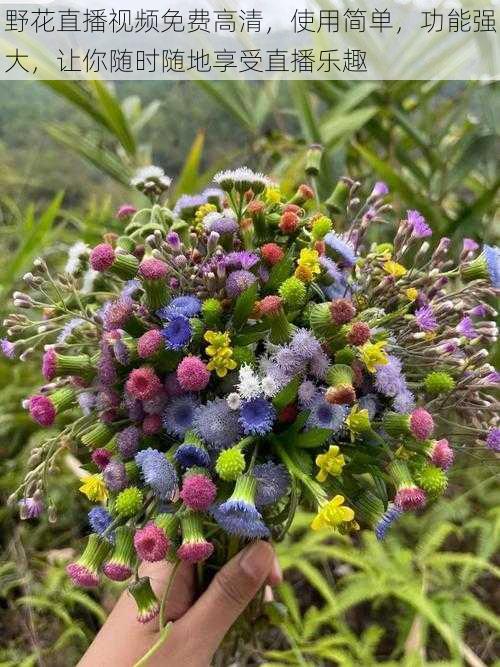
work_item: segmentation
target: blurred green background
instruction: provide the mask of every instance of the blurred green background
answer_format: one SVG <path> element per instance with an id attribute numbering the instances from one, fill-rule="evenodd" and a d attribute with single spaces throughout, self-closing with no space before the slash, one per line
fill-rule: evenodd
<path id="1" fill-rule="evenodd" d="M 0 83 L 0 307 L 3 317 L 9 310 L 8 297 L 34 258 L 42 254 L 54 262 L 64 261 L 64 251 L 79 238 L 94 244 L 106 230 L 119 228 L 112 212 L 124 201 L 135 201 L 126 184 L 135 167 L 154 162 L 174 178 L 173 195 L 202 189 L 217 169 L 246 163 L 279 178 L 290 191 L 303 179 L 304 157 L 309 143 L 321 143 L 325 148 L 318 187 L 322 196 L 328 196 L 337 178 L 346 174 L 370 184 L 384 179 L 391 188 L 395 209 L 419 208 L 438 234 L 450 236 L 458 247 L 464 236 L 495 243 L 500 235 L 498 220 L 499 90 L 497 84 L 450 82 L 337 82 L 201 83 L 127 82 L 111 87 L 92 82 Z M 353 540 L 308 532 L 308 516 L 299 516 L 290 537 L 278 547 L 287 578 L 277 595 L 283 606 L 280 618 L 272 617 L 236 664 L 369 666 L 374 665 L 499 665 L 498 571 L 494 559 L 500 536 L 498 468 L 492 454 L 479 447 L 461 454 L 451 474 L 450 493 L 422 517 L 405 517 L 383 545 L 366 531 Z M 39 665 L 49 667 L 75 665 L 104 618 L 120 589 L 111 583 L 100 592 L 74 590 L 65 580 L 64 565 L 86 531 L 86 507 L 69 468 L 54 472 L 55 499 L 61 507 L 57 523 L 21 525 L 5 501 L 22 477 L 24 462 L 39 436 L 21 408 L 21 401 L 39 381 L 38 359 L 15 363 L 0 359 L 0 523 L 2 546 L 0 565 L 0 667 Z"/>

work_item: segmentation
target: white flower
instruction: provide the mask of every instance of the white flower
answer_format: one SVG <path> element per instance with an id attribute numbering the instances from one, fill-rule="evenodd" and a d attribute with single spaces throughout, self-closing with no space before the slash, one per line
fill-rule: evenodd
<path id="1" fill-rule="evenodd" d="M 95 281 L 100 274 L 99 272 L 92 269 L 88 269 L 84 274 L 82 283 L 81 292 L 83 294 L 88 294 L 92 292 Z"/>
<path id="2" fill-rule="evenodd" d="M 278 384 L 275 379 L 270 376 L 267 376 L 262 379 L 262 389 L 264 393 L 267 397 L 271 397 L 275 396 L 278 392 L 280 388 Z"/>
<path id="3" fill-rule="evenodd" d="M 159 167 L 151 165 L 144 167 L 138 169 L 131 180 L 131 185 L 135 187 L 140 184 L 150 180 L 158 180 L 169 177 L 166 177 L 163 169 Z"/>
<path id="4" fill-rule="evenodd" d="M 241 404 L 241 399 L 238 393 L 234 392 L 227 396 L 226 402 L 231 410 L 238 410 Z"/>
<path id="5" fill-rule="evenodd" d="M 68 255 L 67 262 L 65 268 L 65 272 L 73 275 L 80 269 L 81 265 L 81 257 L 87 255 L 89 250 L 87 244 L 81 241 L 78 241 L 70 247 L 68 251 Z"/>
<path id="6" fill-rule="evenodd" d="M 251 366 L 247 364 L 243 364 L 240 369 L 239 374 L 239 383 L 237 386 L 239 395 L 245 400 L 249 400 L 258 396 L 262 393 L 262 389 L 260 381 L 258 377 L 253 370 Z"/>

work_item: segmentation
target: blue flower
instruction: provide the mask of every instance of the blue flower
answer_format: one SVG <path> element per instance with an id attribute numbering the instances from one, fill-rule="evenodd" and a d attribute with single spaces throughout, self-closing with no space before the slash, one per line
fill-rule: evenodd
<path id="1" fill-rule="evenodd" d="M 183 215 L 191 215 L 195 209 L 202 205 L 207 203 L 207 197 L 203 192 L 202 194 L 188 195 L 182 195 L 177 201 L 173 210 L 174 214 L 177 216 L 183 217 Z"/>
<path id="2" fill-rule="evenodd" d="M 167 405 L 162 415 L 163 426 L 166 432 L 172 435 L 182 437 L 188 429 L 192 427 L 196 409 L 198 408 L 199 404 L 191 395 L 181 395 L 172 399 Z"/>
<path id="3" fill-rule="evenodd" d="M 195 317 L 201 311 L 201 303 L 199 299 L 190 295 L 184 295 L 172 299 L 168 305 L 160 309 L 156 312 L 157 316 L 164 321 L 167 321 L 175 316 L 182 315 L 187 318 Z"/>
<path id="4" fill-rule="evenodd" d="M 358 401 L 360 409 L 367 409 L 370 420 L 374 418 L 377 412 L 379 407 L 379 403 L 375 394 L 368 394 L 362 397 Z"/>
<path id="5" fill-rule="evenodd" d="M 229 534 L 250 538 L 262 538 L 270 536 L 270 532 L 264 522 L 260 513 L 255 506 L 255 497 L 257 485 L 257 480 L 251 475 L 242 475 L 237 481 L 232 495 L 228 500 L 214 507 L 211 512 L 218 524 Z"/>
<path id="6" fill-rule="evenodd" d="M 273 424 L 276 414 L 272 404 L 267 401 L 263 398 L 254 398 L 244 402 L 241 407 L 240 412 L 239 421 L 246 435 L 264 435 L 272 430 Z"/>
<path id="7" fill-rule="evenodd" d="M 491 281 L 493 287 L 499 290 L 500 286 L 500 247 L 492 247 L 485 244 L 483 251 Z"/>
<path id="8" fill-rule="evenodd" d="M 184 468 L 197 467 L 210 467 L 210 457 L 207 451 L 202 447 L 194 443 L 183 443 L 175 452 L 174 457 L 178 464 Z"/>
<path id="9" fill-rule="evenodd" d="M 406 388 L 398 393 L 394 398 L 392 406 L 395 412 L 406 414 L 412 412 L 415 407 L 416 403 L 415 398 L 412 392 Z"/>
<path id="10" fill-rule="evenodd" d="M 390 503 L 386 511 L 379 521 L 375 528 L 375 532 L 376 536 L 379 541 L 383 540 L 386 536 L 387 532 L 393 523 L 403 514 L 402 510 L 392 503 Z"/>
<path id="11" fill-rule="evenodd" d="M 241 431 L 238 419 L 238 413 L 230 409 L 225 399 L 219 398 L 197 408 L 193 424 L 193 429 L 200 438 L 210 446 L 219 449 L 227 448 L 239 440 L 241 436 Z"/>
<path id="12" fill-rule="evenodd" d="M 164 454 L 156 449 L 149 448 L 139 451 L 135 456 L 135 461 L 141 470 L 145 484 L 149 486 L 158 497 L 163 500 L 169 500 L 177 489 L 178 485 L 177 473 L 172 465 L 166 458 Z"/>
<path id="13" fill-rule="evenodd" d="M 286 494 L 290 487 L 291 479 L 287 469 L 281 464 L 276 464 L 271 461 L 265 463 L 256 465 L 253 470 L 253 474 L 257 481 L 257 486 L 255 500 L 256 506 L 265 506 L 275 503 Z"/>
<path id="14" fill-rule="evenodd" d="M 102 535 L 112 522 L 112 518 L 108 511 L 104 508 L 99 506 L 95 506 L 88 513 L 88 519 L 92 532 Z M 107 538 L 110 542 L 114 542 L 114 535 L 111 531 L 107 536 Z"/>
<path id="15" fill-rule="evenodd" d="M 188 319 L 182 315 L 174 315 L 162 330 L 162 334 L 165 339 L 167 348 L 178 351 L 187 345 L 191 339 L 192 333 L 192 328 Z"/>
<path id="16" fill-rule="evenodd" d="M 336 255 L 340 257 L 344 264 L 348 266 L 353 266 L 356 262 L 356 255 L 354 249 L 350 243 L 332 231 L 327 234 L 324 238 L 324 241 L 328 249 Z"/>
<path id="17" fill-rule="evenodd" d="M 348 410 L 347 406 L 339 405 L 332 405 L 322 398 L 312 406 L 308 422 L 309 428 L 314 427 L 329 429 L 335 433 L 341 430 L 345 420 Z"/>
<path id="18" fill-rule="evenodd" d="M 376 367 L 375 384 L 377 391 L 388 397 L 394 397 L 406 388 L 406 383 L 401 371 L 402 365 L 398 358 L 390 355 L 388 356 L 389 362 L 385 365 L 380 365 Z"/>

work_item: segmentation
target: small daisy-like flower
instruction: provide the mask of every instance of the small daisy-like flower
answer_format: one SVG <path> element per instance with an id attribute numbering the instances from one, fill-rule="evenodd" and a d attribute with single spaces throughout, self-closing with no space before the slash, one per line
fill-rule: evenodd
<path id="1" fill-rule="evenodd" d="M 492 428 L 489 432 L 486 439 L 486 444 L 489 449 L 496 452 L 500 452 L 500 428 Z"/>

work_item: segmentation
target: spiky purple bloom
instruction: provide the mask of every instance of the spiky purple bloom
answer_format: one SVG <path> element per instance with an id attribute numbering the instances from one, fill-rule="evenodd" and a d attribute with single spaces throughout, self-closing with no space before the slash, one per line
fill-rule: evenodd
<path id="1" fill-rule="evenodd" d="M 175 251 L 179 251 L 181 247 L 181 241 L 180 237 L 178 233 L 174 231 L 171 231 L 167 233 L 166 237 L 166 241 L 170 248 Z"/>
<path id="2" fill-rule="evenodd" d="M 133 279 L 125 282 L 121 291 L 121 296 L 124 298 L 131 298 L 141 288 L 141 284 L 137 279 Z"/>
<path id="3" fill-rule="evenodd" d="M 340 431 L 344 423 L 348 410 L 347 406 L 341 405 L 333 405 L 321 398 L 311 407 L 311 411 L 308 420 L 308 424 L 309 428 L 314 427 L 329 429 L 336 433 Z"/>
<path id="4" fill-rule="evenodd" d="M 320 397 L 319 390 L 313 382 L 309 380 L 305 380 L 300 384 L 298 391 L 298 395 L 299 403 L 301 407 L 306 409 L 311 407 Z"/>
<path id="5" fill-rule="evenodd" d="M 216 218 L 214 215 L 214 219 L 209 221 L 207 231 L 211 232 L 215 232 L 221 235 L 231 235 L 236 234 L 239 228 L 238 223 L 234 218 L 221 216 Z"/>
<path id="6" fill-rule="evenodd" d="M 259 260 L 259 256 L 253 252 L 244 250 L 242 251 L 237 251 L 231 252 L 226 255 L 226 267 L 233 269 L 239 269 L 250 270 Z"/>
<path id="7" fill-rule="evenodd" d="M 172 464 L 168 461 L 163 453 L 155 449 L 149 448 L 138 452 L 135 456 L 135 460 L 141 470 L 144 481 L 144 483 L 152 489 L 156 496 L 163 500 L 170 500 L 176 491 L 178 486 L 177 474 Z"/>
<path id="8" fill-rule="evenodd" d="M 230 409 L 225 399 L 218 398 L 208 402 L 206 405 L 199 406 L 196 410 L 193 425 L 193 429 L 200 438 L 210 446 L 217 449 L 222 449 L 230 446 L 240 439 L 241 435 L 241 430 L 237 412 Z"/>
<path id="9" fill-rule="evenodd" d="M 172 350 L 179 351 L 190 342 L 192 335 L 192 328 L 188 319 L 182 315 L 174 315 L 162 330 L 162 336 L 164 337 L 167 348 Z"/>
<path id="10" fill-rule="evenodd" d="M 192 427 L 195 417 L 196 410 L 199 406 L 199 402 L 192 396 L 188 394 L 172 398 L 166 406 L 162 416 L 163 426 L 166 432 L 172 435 L 181 437 Z"/>
<path id="11" fill-rule="evenodd" d="M 214 507 L 211 512 L 218 524 L 229 534 L 252 539 L 259 538 L 269 537 L 270 533 L 255 505 L 255 496 L 257 485 L 256 479 L 251 475 L 244 475 L 237 479 L 234 491 L 228 500 Z"/>
<path id="12" fill-rule="evenodd" d="M 4 356 L 10 359 L 14 359 L 16 355 L 15 351 L 15 347 L 13 343 L 7 339 L 0 339 L 0 348 Z"/>
<path id="13" fill-rule="evenodd" d="M 428 237 L 432 235 L 432 231 L 425 219 L 419 211 L 413 210 L 409 210 L 407 213 L 407 220 L 412 232 L 412 236 L 415 238 L 423 238 Z"/>
<path id="14" fill-rule="evenodd" d="M 93 533 L 94 532 L 102 536 L 104 532 L 108 529 L 112 522 L 112 518 L 108 511 L 105 508 L 98 506 L 92 508 L 88 513 L 88 521 Z M 108 541 L 112 541 L 112 535 L 111 533 L 107 535 Z"/>
<path id="15" fill-rule="evenodd" d="M 75 329 L 85 322 L 85 320 L 78 318 L 73 318 L 65 324 L 63 328 L 57 338 L 57 342 L 62 343 L 66 342 L 71 335 Z"/>
<path id="16" fill-rule="evenodd" d="M 83 392 L 78 395 L 77 400 L 80 408 L 85 416 L 87 416 L 91 413 L 95 406 L 96 400 L 96 395 L 90 392 Z"/>
<path id="17" fill-rule="evenodd" d="M 380 541 L 384 540 L 389 529 L 395 521 L 401 517 L 403 513 L 403 511 L 393 503 L 389 503 L 386 511 L 381 518 L 375 528 L 375 534 L 378 540 Z"/>
<path id="18" fill-rule="evenodd" d="M 406 414 L 414 410 L 416 403 L 415 398 L 412 392 L 406 388 L 403 389 L 394 397 L 392 406 L 395 412 Z"/>
<path id="19" fill-rule="evenodd" d="M 420 329 L 425 332 L 431 332 L 436 330 L 438 326 L 437 320 L 432 309 L 429 305 L 425 305 L 415 310 L 415 316 L 417 324 Z"/>
<path id="20" fill-rule="evenodd" d="M 297 355 L 305 359 L 310 360 L 323 351 L 320 343 L 311 332 L 304 328 L 300 328 L 294 332 L 290 341 L 289 346 L 293 354 Z"/>
<path id="21" fill-rule="evenodd" d="M 118 492 L 122 490 L 126 487 L 128 482 L 125 467 L 123 463 L 117 459 L 112 459 L 105 468 L 103 472 L 103 479 L 110 492 Z"/>
<path id="22" fill-rule="evenodd" d="M 389 355 L 387 365 L 380 365 L 376 367 L 375 382 L 375 387 L 377 391 L 388 397 L 393 397 L 401 393 L 406 387 L 405 380 L 401 373 L 402 367 L 400 360 L 396 357 Z"/>
<path id="23" fill-rule="evenodd" d="M 262 398 L 253 398 L 253 399 L 243 402 L 240 411 L 239 422 L 244 431 L 245 435 L 264 435 L 272 430 L 274 420 L 277 415 L 271 403 Z"/>
<path id="24" fill-rule="evenodd" d="M 238 296 L 258 280 L 254 274 L 246 270 L 238 270 L 230 273 L 226 281 L 226 291 L 229 297 L 234 298 Z"/>
<path id="25" fill-rule="evenodd" d="M 478 335 L 471 317 L 466 316 L 461 319 L 456 328 L 456 332 L 468 339 L 474 339 Z"/>
<path id="26" fill-rule="evenodd" d="M 500 428 L 492 428 L 489 432 L 486 440 L 486 444 L 491 450 L 496 452 L 500 452 Z"/>
<path id="27" fill-rule="evenodd" d="M 108 386 L 115 384 L 117 380 L 117 375 L 113 350 L 111 345 L 105 341 L 102 341 L 100 348 L 100 356 L 98 364 L 98 374 L 99 380 L 103 385 Z"/>
<path id="28" fill-rule="evenodd" d="M 291 479 L 287 469 L 281 464 L 277 464 L 271 461 L 265 463 L 256 465 L 253 470 L 253 474 L 257 481 L 257 486 L 255 498 L 255 503 L 257 507 L 269 505 L 275 503 L 287 493 L 290 487 Z"/>
<path id="29" fill-rule="evenodd" d="M 195 317 L 201 311 L 201 301 L 196 297 L 189 295 L 184 295 L 172 299 L 168 305 L 158 310 L 156 314 L 162 320 L 166 321 L 176 316 L 181 315 L 187 318 Z"/>
<path id="30" fill-rule="evenodd" d="M 356 263 L 356 253 L 350 242 L 349 242 L 335 232 L 331 231 L 323 238 L 328 251 L 331 251 L 334 255 L 339 256 L 343 264 L 350 267 Z"/>
<path id="31" fill-rule="evenodd" d="M 162 414 L 164 410 L 168 400 L 168 396 L 166 391 L 160 391 L 156 396 L 146 401 L 143 401 L 143 408 L 146 415 L 157 415 Z"/>
<path id="32" fill-rule="evenodd" d="M 22 519 L 33 519 L 38 518 L 42 514 L 43 510 L 43 502 L 41 498 L 31 497 L 26 497 L 19 502 L 20 515 Z"/>
<path id="33" fill-rule="evenodd" d="M 320 265 L 325 271 L 328 279 L 333 282 L 340 283 L 344 283 L 345 279 L 345 275 L 334 261 L 325 255 L 321 255 L 319 259 Z"/>

